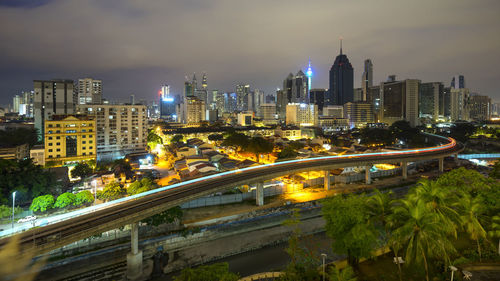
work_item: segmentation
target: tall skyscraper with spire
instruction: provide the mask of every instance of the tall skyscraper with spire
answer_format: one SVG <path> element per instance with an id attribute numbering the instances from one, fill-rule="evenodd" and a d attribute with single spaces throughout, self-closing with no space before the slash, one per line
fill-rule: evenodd
<path id="1" fill-rule="evenodd" d="M 310 93 L 311 89 L 313 72 L 311 66 L 311 60 L 309 59 L 308 67 L 306 73 L 307 78 L 308 76 L 308 87 L 307 92 L 308 98 L 307 98 L 309 101 L 310 97 Z"/>
<path id="2" fill-rule="evenodd" d="M 361 84 L 362 92 L 362 101 L 367 101 L 367 92 L 369 88 L 373 86 L 373 65 L 371 60 L 367 58 L 364 62 L 364 70 L 363 72 L 361 81 L 362 85 Z"/>
<path id="3" fill-rule="evenodd" d="M 353 102 L 353 68 L 347 57 L 342 50 L 342 39 L 340 39 L 340 54 L 336 57 L 335 61 L 330 70 L 329 81 L 329 91 L 327 96 L 325 100 L 325 105 L 343 105 L 348 102 Z"/>
<path id="4" fill-rule="evenodd" d="M 202 88 L 203 90 L 207 90 L 207 85 L 208 87 L 207 82 L 207 77 L 206 73 L 203 73 L 202 82 Z"/>

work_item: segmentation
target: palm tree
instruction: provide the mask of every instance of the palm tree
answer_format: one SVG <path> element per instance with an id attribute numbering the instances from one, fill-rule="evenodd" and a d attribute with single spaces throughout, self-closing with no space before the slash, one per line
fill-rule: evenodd
<path id="1" fill-rule="evenodd" d="M 385 230 L 384 237 L 387 240 L 389 233 L 388 224 L 387 220 L 388 216 L 391 212 L 391 206 L 392 200 L 391 198 L 392 192 L 384 193 L 381 192 L 377 189 L 375 189 L 374 194 L 367 198 L 366 205 L 370 219 L 374 224 L 379 223 L 383 225 Z"/>
<path id="2" fill-rule="evenodd" d="M 397 221 L 402 222 L 393 232 L 393 236 L 399 245 L 406 245 L 405 259 L 408 264 L 417 263 L 423 263 L 425 268 L 426 276 L 426 280 L 429 281 L 428 257 L 433 257 L 444 256 L 445 262 L 449 261 L 448 254 L 455 251 L 454 247 L 445 234 L 451 232 L 447 228 L 450 224 L 444 223 L 437 213 L 430 210 L 427 203 L 423 200 L 403 199 L 399 203 L 393 207 L 392 221 L 395 222 Z"/>
<path id="3" fill-rule="evenodd" d="M 481 262 L 481 250 L 479 240 L 486 237 L 486 232 L 482 226 L 479 220 L 479 216 L 484 212 L 483 204 L 481 198 L 477 197 L 473 198 L 469 195 L 465 195 L 467 196 L 462 197 L 459 203 L 461 223 L 465 231 L 469 234 L 471 239 L 475 240 L 477 244 L 479 257 Z"/>
<path id="4" fill-rule="evenodd" d="M 500 216 L 497 215 L 492 217 L 491 230 L 487 232 L 490 237 L 499 239 L 498 244 L 498 253 L 500 256 Z"/>
<path id="5" fill-rule="evenodd" d="M 419 181 L 418 186 L 411 191 L 408 195 L 408 199 L 416 201 L 417 200 L 425 202 L 431 211 L 437 214 L 442 223 L 447 224 L 446 230 L 448 229 L 450 235 L 451 233 L 455 238 L 457 235 L 456 231 L 461 222 L 459 214 L 453 207 L 453 203 L 456 202 L 456 196 L 463 196 L 462 194 L 452 193 L 445 187 L 441 186 L 435 182 L 426 179 Z"/>
<path id="6" fill-rule="evenodd" d="M 342 270 L 340 270 L 335 267 L 333 267 L 330 271 L 328 275 L 328 280 L 333 281 L 356 281 L 357 279 L 352 268 L 353 267 L 348 266 Z"/>

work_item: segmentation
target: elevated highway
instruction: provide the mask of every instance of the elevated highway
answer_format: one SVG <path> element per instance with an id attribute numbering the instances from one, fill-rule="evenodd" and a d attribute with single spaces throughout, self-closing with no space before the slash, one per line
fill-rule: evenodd
<path id="1" fill-rule="evenodd" d="M 35 255 L 46 252 L 99 233 L 118 228 L 127 224 L 133 224 L 141 220 L 188 201 L 226 189 L 245 184 L 258 183 L 278 177 L 299 172 L 318 170 L 328 171 L 332 169 L 353 166 L 369 166 L 381 163 L 405 163 L 429 159 L 440 159 L 440 165 L 442 169 L 442 159 L 447 156 L 456 155 L 463 150 L 463 146 L 452 139 L 433 135 L 427 135 L 437 145 L 433 147 L 388 152 L 357 154 L 337 156 L 330 156 L 280 162 L 221 173 L 168 186 L 132 196 L 112 201 L 66 214 L 63 220 L 19 233 L 21 250 L 25 253 Z M 3 238 L 0 242 L 0 246 L 4 245 L 8 238 Z M 132 239 L 137 230 L 132 228 Z M 132 252 L 134 252 L 134 243 L 132 243 Z M 137 243 L 135 249 L 137 253 Z"/>

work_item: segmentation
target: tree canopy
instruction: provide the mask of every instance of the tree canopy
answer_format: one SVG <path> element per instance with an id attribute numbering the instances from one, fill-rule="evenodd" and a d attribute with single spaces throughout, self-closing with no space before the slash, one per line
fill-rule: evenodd
<path id="1" fill-rule="evenodd" d="M 76 194 L 75 202 L 77 206 L 86 205 L 92 204 L 94 201 L 94 195 L 88 190 L 83 190 Z"/>
<path id="2" fill-rule="evenodd" d="M 43 195 L 37 197 L 33 199 L 32 203 L 29 209 L 35 212 L 44 212 L 48 210 L 53 208 L 54 206 L 55 201 L 54 196 L 50 195 Z"/>
<path id="3" fill-rule="evenodd" d="M 116 181 L 105 186 L 103 190 L 102 191 L 97 193 L 98 198 L 102 200 L 109 201 L 118 199 L 122 197 L 126 194 L 126 190 L 118 183 Z"/>
<path id="4" fill-rule="evenodd" d="M 175 222 L 176 218 L 178 220 L 182 219 L 183 215 L 183 213 L 182 209 L 178 206 L 176 206 L 165 211 L 142 220 L 143 223 L 147 223 L 149 225 L 158 226 L 162 224 Z"/>
<path id="5" fill-rule="evenodd" d="M 155 187 L 156 189 L 156 184 L 149 178 L 147 177 L 142 178 L 144 179 L 138 180 L 130 184 L 127 189 L 127 194 L 132 195 L 137 194 L 154 189 Z"/>
<path id="6" fill-rule="evenodd" d="M 0 130 L 0 144 L 2 144 L 14 146 L 27 143 L 30 148 L 38 143 L 38 133 L 37 129 L 32 128 L 10 128 L 5 130 Z"/>
<path id="7" fill-rule="evenodd" d="M 72 178 L 76 178 L 80 177 L 82 179 L 92 174 L 93 170 L 92 169 L 88 164 L 84 163 L 78 163 L 71 171 L 71 176 Z"/>
<path id="8" fill-rule="evenodd" d="M 76 195 L 72 193 L 68 192 L 67 192 L 58 196 L 54 205 L 54 208 L 64 208 L 77 205 L 76 204 Z"/>

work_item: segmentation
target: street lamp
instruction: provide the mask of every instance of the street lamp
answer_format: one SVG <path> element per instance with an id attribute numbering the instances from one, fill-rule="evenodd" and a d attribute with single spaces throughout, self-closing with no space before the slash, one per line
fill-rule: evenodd
<path id="1" fill-rule="evenodd" d="M 327 256 L 327 254 L 323 253 L 321 254 L 322 260 L 322 265 L 323 279 L 322 277 L 323 281 L 325 281 L 325 260 Z"/>
<path id="2" fill-rule="evenodd" d="M 12 230 L 14 227 L 14 223 L 15 207 L 15 198 L 16 192 L 15 190 L 12 194 L 13 201 L 12 206 Z"/>

